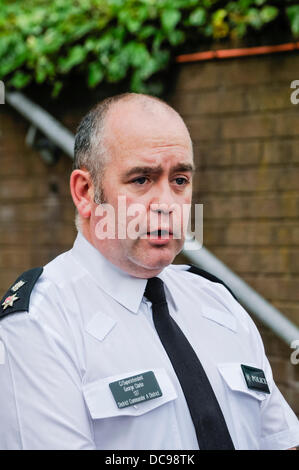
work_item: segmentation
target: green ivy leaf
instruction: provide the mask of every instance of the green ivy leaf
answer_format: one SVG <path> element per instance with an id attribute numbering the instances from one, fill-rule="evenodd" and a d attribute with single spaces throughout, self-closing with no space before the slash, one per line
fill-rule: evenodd
<path id="1" fill-rule="evenodd" d="M 98 62 L 93 62 L 89 64 L 88 71 L 88 86 L 92 88 L 99 84 L 103 79 L 104 77 L 104 71 L 102 65 Z"/>
<path id="2" fill-rule="evenodd" d="M 17 71 L 9 81 L 9 84 L 18 89 L 24 88 L 25 86 L 29 84 L 32 78 L 28 73 L 20 72 L 22 71 Z"/>
<path id="3" fill-rule="evenodd" d="M 154 26 L 150 25 L 146 25 L 148 26 L 144 26 L 140 31 L 138 36 L 140 40 L 148 39 L 150 36 L 154 36 L 156 34 L 157 30 Z"/>
<path id="4" fill-rule="evenodd" d="M 201 26 L 206 22 L 207 16 L 205 8 L 199 7 L 192 12 L 189 17 L 189 24 L 195 26 Z"/>
<path id="5" fill-rule="evenodd" d="M 145 65 L 146 63 L 150 58 L 149 52 L 148 51 L 146 47 L 143 43 L 136 43 L 132 41 L 131 41 L 126 48 L 125 51 L 128 55 L 130 63 L 135 67 L 141 67 Z"/>
<path id="6" fill-rule="evenodd" d="M 169 42 L 172 46 L 176 46 L 180 44 L 184 41 L 185 37 L 185 35 L 183 31 L 178 30 L 174 30 L 169 33 L 168 38 Z"/>
<path id="7" fill-rule="evenodd" d="M 270 6 L 265 6 L 261 9 L 261 13 L 260 13 L 262 21 L 266 23 L 267 23 L 274 20 L 277 16 L 279 12 L 278 8 L 274 6 L 272 6 L 268 5 Z"/>
<path id="8" fill-rule="evenodd" d="M 287 13 L 290 23 L 292 32 L 296 37 L 299 36 L 299 5 L 294 5 L 292 6 L 291 6 L 286 9 Z"/>
<path id="9" fill-rule="evenodd" d="M 63 86 L 63 83 L 60 81 L 56 81 L 54 84 L 54 86 L 52 90 L 51 96 L 54 98 L 56 98 L 59 94 Z"/>
<path id="10" fill-rule="evenodd" d="M 161 17 L 161 23 L 164 30 L 169 31 L 173 30 L 175 28 L 181 17 L 181 12 L 177 10 L 173 9 L 165 9 L 167 10 L 163 10 Z"/>
<path id="11" fill-rule="evenodd" d="M 248 12 L 247 18 L 249 25 L 256 29 L 260 29 L 262 27 L 263 23 L 259 10 L 255 8 L 250 8 Z"/>
<path id="12" fill-rule="evenodd" d="M 66 73 L 70 71 L 73 67 L 83 62 L 86 56 L 87 52 L 85 48 L 83 46 L 77 45 L 72 48 L 69 53 L 67 57 L 63 58 L 60 58 L 59 63 L 59 71 L 62 73 Z"/>
<path id="13" fill-rule="evenodd" d="M 150 90 L 151 84 L 160 79 L 156 74 L 167 67 L 178 46 L 183 43 L 186 52 L 190 43 L 192 48 L 203 41 L 231 37 L 244 37 L 246 33 L 254 34 L 252 28 L 262 31 L 263 24 L 271 24 L 277 17 L 284 18 L 287 13 L 289 20 L 289 30 L 296 39 L 299 35 L 299 4 L 295 4 L 294 0 L 283 2 L 276 0 L 99 0 L 53 0 L 49 2 L 42 0 L 0 0 L 0 78 L 22 87 L 31 81 L 49 83 L 53 88 L 54 94 L 59 93 L 60 88 L 66 81 L 66 75 L 71 78 L 73 69 L 77 68 L 86 73 L 87 84 L 92 87 L 103 81 L 119 81 L 127 77 L 135 91 Z"/>

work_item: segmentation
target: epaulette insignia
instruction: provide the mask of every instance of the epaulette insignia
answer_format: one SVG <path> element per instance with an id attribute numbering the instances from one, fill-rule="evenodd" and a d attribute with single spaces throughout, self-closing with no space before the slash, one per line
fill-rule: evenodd
<path id="1" fill-rule="evenodd" d="M 34 286 L 43 271 L 43 267 L 37 267 L 29 270 L 22 274 L 9 289 L 0 302 L 0 319 L 7 315 L 17 312 L 28 311 L 31 293 Z"/>

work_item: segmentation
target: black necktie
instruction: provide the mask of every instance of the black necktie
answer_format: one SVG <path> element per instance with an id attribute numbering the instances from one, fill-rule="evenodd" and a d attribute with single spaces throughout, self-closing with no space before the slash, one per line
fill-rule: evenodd
<path id="1" fill-rule="evenodd" d="M 152 301 L 153 318 L 156 330 L 167 353 L 177 376 L 179 380 L 187 402 L 192 420 L 195 427 L 198 442 L 200 450 L 233 450 L 234 446 L 221 410 L 213 390 L 204 370 L 197 356 L 189 342 L 179 327 L 170 315 L 169 312 L 164 290 L 164 282 L 160 279 L 155 277 L 148 280 L 144 295 L 148 300 Z"/>

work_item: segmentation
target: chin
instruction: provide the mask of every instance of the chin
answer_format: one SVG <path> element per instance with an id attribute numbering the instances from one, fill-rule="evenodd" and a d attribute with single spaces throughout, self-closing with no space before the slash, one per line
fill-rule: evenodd
<path id="1" fill-rule="evenodd" d="M 171 253 L 166 253 L 162 254 L 162 252 L 160 255 L 152 256 L 149 258 L 147 258 L 140 260 L 142 265 L 147 268 L 150 269 L 162 269 L 172 263 L 176 255 L 177 254 Z"/>
<path id="2" fill-rule="evenodd" d="M 152 247 L 151 248 L 147 247 L 139 246 L 132 250 L 128 253 L 128 257 L 132 263 L 142 269 L 147 270 L 155 270 L 160 271 L 172 263 L 177 254 L 181 251 L 182 248 L 181 243 L 174 245 L 170 246 Z"/>

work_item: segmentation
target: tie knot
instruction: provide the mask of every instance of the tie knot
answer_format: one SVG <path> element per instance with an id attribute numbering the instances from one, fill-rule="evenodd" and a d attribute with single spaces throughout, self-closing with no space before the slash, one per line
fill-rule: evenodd
<path id="1" fill-rule="evenodd" d="M 148 279 L 147 284 L 145 290 L 144 296 L 154 304 L 166 303 L 166 300 L 164 288 L 164 284 L 162 280 L 156 277 L 155 277 Z"/>

